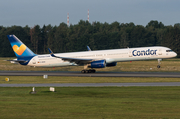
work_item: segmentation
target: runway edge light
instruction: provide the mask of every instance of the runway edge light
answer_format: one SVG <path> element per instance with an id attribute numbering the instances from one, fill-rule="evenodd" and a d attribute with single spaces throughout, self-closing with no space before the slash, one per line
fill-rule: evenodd
<path id="1" fill-rule="evenodd" d="M 9 81 L 9 77 L 8 79 L 6 76 L 5 81 Z"/>

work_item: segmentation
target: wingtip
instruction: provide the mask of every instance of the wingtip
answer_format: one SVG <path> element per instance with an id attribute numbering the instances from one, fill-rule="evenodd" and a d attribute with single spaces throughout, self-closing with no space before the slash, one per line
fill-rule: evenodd
<path id="1" fill-rule="evenodd" d="M 52 53 L 52 51 L 49 47 L 48 49 L 50 54 Z"/>
<path id="2" fill-rule="evenodd" d="M 52 57 L 56 57 L 55 56 L 51 49 L 49 48 L 48 47 L 49 52 Z"/>
<path id="3" fill-rule="evenodd" d="M 88 45 L 87 47 L 88 51 L 91 51 L 90 47 Z"/>

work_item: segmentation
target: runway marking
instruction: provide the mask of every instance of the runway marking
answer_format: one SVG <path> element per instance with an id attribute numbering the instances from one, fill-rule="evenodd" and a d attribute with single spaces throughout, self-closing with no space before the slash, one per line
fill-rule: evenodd
<path id="1" fill-rule="evenodd" d="M 82 74 L 79 72 L 67 72 L 59 71 L 55 72 L 49 71 L 0 71 L 0 75 L 3 76 L 42 76 L 46 74 L 46 75 L 53 76 L 69 76 L 74 77 L 72 76 L 89 77 L 169 77 L 180 78 L 180 73 L 178 72 L 156 72 L 102 72 L 87 74 Z M 57 87 L 96 87 L 115 86 L 119 87 L 126 86 L 180 86 L 180 82 L 161 82 L 157 83 L 65 83 L 47 84 L 0 84 L 0 87 L 52 87 L 50 86 Z"/>

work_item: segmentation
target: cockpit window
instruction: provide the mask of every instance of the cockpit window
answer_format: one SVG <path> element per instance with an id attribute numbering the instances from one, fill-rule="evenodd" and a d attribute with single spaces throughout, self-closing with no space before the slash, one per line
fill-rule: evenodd
<path id="1" fill-rule="evenodd" d="M 166 50 L 166 52 L 174 52 L 171 50 Z"/>

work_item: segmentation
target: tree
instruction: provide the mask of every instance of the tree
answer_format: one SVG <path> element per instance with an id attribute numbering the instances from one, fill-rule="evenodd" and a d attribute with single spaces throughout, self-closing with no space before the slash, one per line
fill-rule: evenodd
<path id="1" fill-rule="evenodd" d="M 55 27 L 57 26 L 53 27 L 50 25 L 49 25 L 45 28 L 49 29 L 46 31 L 48 32 L 47 35 L 48 39 L 47 40 L 47 47 L 52 49 L 54 52 L 54 44 L 55 38 L 55 34 L 57 27 Z"/>
<path id="2" fill-rule="evenodd" d="M 165 46 L 170 48 L 177 53 L 178 57 L 180 57 L 180 29 L 177 27 L 173 28 L 175 27 L 169 27 L 166 32 L 163 38 L 163 40 L 162 44 Z"/>
<path id="3" fill-rule="evenodd" d="M 35 51 L 35 53 L 38 53 L 38 49 L 40 48 L 38 48 L 41 44 L 42 46 L 41 42 L 42 38 L 41 37 L 41 30 L 39 25 L 35 25 L 37 26 L 33 26 L 35 27 L 30 29 L 31 42 L 33 47 L 33 51 Z"/>
<path id="4" fill-rule="evenodd" d="M 61 23 L 57 28 L 55 33 L 54 36 L 55 36 L 54 39 L 55 37 L 54 44 L 54 51 L 57 52 L 66 52 L 66 38 L 67 34 L 66 33 L 67 29 L 67 25 L 65 23 Z"/>
<path id="5" fill-rule="evenodd" d="M 159 22 L 155 20 L 156 21 L 152 20 L 147 24 L 149 25 L 146 25 L 146 28 L 152 26 L 155 28 L 164 28 L 164 25 L 161 21 L 159 24 Z"/>
<path id="6" fill-rule="evenodd" d="M 45 25 L 41 28 L 38 24 L 32 28 L 28 26 L 23 27 L 19 26 L 15 26 L 7 27 L 0 26 L 0 40 L 1 44 L 0 45 L 1 49 L 0 56 L 14 56 L 13 50 L 8 50 L 12 48 L 11 47 L 7 38 L 7 34 L 14 34 L 27 45 L 30 49 L 36 53 L 43 53 L 41 54 L 48 53 L 47 48 L 51 48 L 54 52 L 70 52 L 87 50 L 86 47 L 88 45 L 94 50 L 109 49 L 122 48 L 133 47 L 150 46 L 161 45 L 166 46 L 171 48 L 178 53 L 178 57 L 180 57 L 180 48 L 179 50 L 180 39 L 179 37 L 180 23 L 178 23 L 173 26 L 164 26 L 164 24 L 155 20 L 150 21 L 145 27 L 141 25 L 136 25 L 133 23 L 124 23 L 114 22 L 110 24 L 106 23 L 94 22 L 91 24 L 87 21 L 80 20 L 78 24 L 72 25 L 72 23 L 69 27 L 64 23 L 62 23 L 58 26 Z"/>

